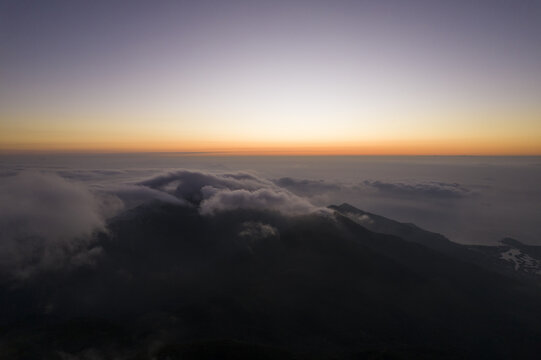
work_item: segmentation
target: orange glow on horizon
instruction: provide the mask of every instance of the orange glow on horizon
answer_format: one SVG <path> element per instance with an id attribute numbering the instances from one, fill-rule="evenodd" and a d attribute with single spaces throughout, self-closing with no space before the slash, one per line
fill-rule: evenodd
<path id="1" fill-rule="evenodd" d="M 137 153 L 180 152 L 195 155 L 403 155 L 484 155 L 534 156 L 541 155 L 541 111 L 530 111 L 513 115 L 479 116 L 476 123 L 471 122 L 471 117 L 432 117 L 433 121 L 427 116 L 420 121 L 407 118 L 397 121 L 382 118 L 374 121 L 361 118 L 354 123 L 317 122 L 312 126 L 301 121 L 286 124 L 278 122 L 253 123 L 249 126 L 240 126 L 248 123 L 240 120 L 236 127 L 231 122 L 221 126 L 216 121 L 212 128 L 203 120 L 188 124 L 182 118 L 174 119 L 116 118 L 98 117 L 62 118 L 30 116 L 26 117 L 6 116 L 0 123 L 0 153 Z"/>
<path id="2" fill-rule="evenodd" d="M 243 143 L 221 142 L 143 142 L 89 142 L 61 144 L 50 143 L 46 144 L 27 143 L 9 147 L 0 146 L 0 153 L 170 153 L 182 153 L 186 155 L 199 156 L 213 155 L 278 156 L 310 155 L 329 156 L 364 155 L 382 156 L 397 155 L 411 156 L 416 155 L 436 155 L 449 156 L 456 155 L 489 156 L 493 155 L 510 156 L 536 156 L 541 155 L 541 144 L 533 140 L 528 141 L 520 140 L 497 141 L 473 139 L 462 140 L 406 140 L 365 141 L 342 143 L 314 143 L 302 144 L 280 143 Z"/>

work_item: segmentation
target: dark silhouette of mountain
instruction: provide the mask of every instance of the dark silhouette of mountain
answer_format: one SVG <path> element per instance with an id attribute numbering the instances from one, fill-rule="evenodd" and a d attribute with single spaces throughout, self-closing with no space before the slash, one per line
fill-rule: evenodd
<path id="1" fill-rule="evenodd" d="M 531 261 L 525 263 L 533 265 L 529 268 L 525 267 L 519 269 L 509 265 L 509 261 L 500 256 L 512 248 L 520 249 L 524 254 L 532 254 L 533 258 L 541 261 L 541 247 L 524 245 L 515 240 L 509 238 L 502 240 L 502 247 L 463 245 L 452 242 L 443 235 L 425 230 L 411 223 L 404 223 L 358 209 L 346 203 L 338 206 L 332 205 L 328 207 L 337 211 L 370 230 L 379 233 L 397 236 L 409 242 L 417 243 L 458 260 L 470 263 L 504 275 L 538 282 L 541 268 L 541 264 L 537 267 L 536 263 Z"/>
<path id="2" fill-rule="evenodd" d="M 463 247 L 458 244 L 452 242 L 442 235 L 437 233 L 430 232 L 420 228 L 414 224 L 410 223 L 404 223 L 389 219 L 382 216 L 360 210 L 347 203 L 338 206 L 332 205 L 328 207 L 337 211 L 346 216 L 348 216 L 354 220 L 358 217 L 366 216 L 365 221 L 361 218 L 360 224 L 372 231 L 380 233 L 398 236 L 407 241 L 417 243 L 427 247 L 431 249 L 449 254 L 454 254 L 463 252 Z"/>
<path id="3" fill-rule="evenodd" d="M 12 359 L 111 359 L 331 359 L 536 358 L 540 350 L 541 290 L 535 285 L 460 259 L 462 246 L 417 227 L 368 214 L 376 224 L 369 229 L 353 219 L 348 213 L 365 214 L 347 204 L 332 208 L 335 212 L 288 217 L 273 211 L 236 210 L 201 216 L 197 208 L 156 202 L 133 209 L 112 220 L 106 233 L 100 234 L 96 240 L 103 252 L 94 265 L 67 270 L 43 272 L 21 283 L 3 282 L 1 292 L 0 357 Z"/>

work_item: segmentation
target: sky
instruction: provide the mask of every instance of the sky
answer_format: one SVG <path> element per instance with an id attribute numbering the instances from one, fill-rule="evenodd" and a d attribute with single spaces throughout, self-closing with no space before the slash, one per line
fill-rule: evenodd
<path id="1" fill-rule="evenodd" d="M 240 154 L 346 154 L 541 155 L 541 1 L 499 1 L 495 0 L 451 1 L 412 0 L 408 1 L 164 1 L 59 1 L 0 0 L 0 152 L 117 152 L 174 151 Z"/>

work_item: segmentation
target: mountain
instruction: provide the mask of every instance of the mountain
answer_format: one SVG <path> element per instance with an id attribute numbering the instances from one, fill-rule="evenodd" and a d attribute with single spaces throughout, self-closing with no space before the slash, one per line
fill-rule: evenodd
<path id="1" fill-rule="evenodd" d="M 332 205 L 328 207 L 338 212 L 374 232 L 398 236 L 407 241 L 420 244 L 434 250 L 450 254 L 460 253 L 464 250 L 462 246 L 452 242 L 440 234 L 427 231 L 411 223 L 404 223 L 389 219 L 382 216 L 360 210 L 347 203 L 338 206 Z"/>
<path id="2" fill-rule="evenodd" d="M 419 244 L 460 261 L 467 262 L 507 276 L 538 282 L 541 280 L 541 246 L 527 246 L 515 240 L 507 238 L 501 241 L 501 246 L 490 246 L 464 245 L 452 242 L 443 235 L 425 230 L 411 223 L 404 223 L 358 209 L 345 203 L 339 206 L 333 205 L 328 207 L 338 212 L 374 232 L 397 236 L 406 241 Z"/>
<path id="3" fill-rule="evenodd" d="M 194 207 L 156 202 L 139 206 L 111 220 L 107 232 L 99 234 L 95 240 L 102 250 L 101 256 L 91 265 L 41 273 L 21 283 L 3 282 L 1 289 L 0 357 L 12 359 L 227 359 L 232 358 L 293 359 L 331 359 L 536 358 L 540 350 L 541 290 L 536 285 L 451 256 L 464 251 L 479 253 L 416 227 L 362 212 L 348 205 L 330 208 L 335 211 L 293 216 L 271 211 L 238 209 L 204 216 Z M 374 223 L 369 226 L 350 213 L 369 216 Z"/>

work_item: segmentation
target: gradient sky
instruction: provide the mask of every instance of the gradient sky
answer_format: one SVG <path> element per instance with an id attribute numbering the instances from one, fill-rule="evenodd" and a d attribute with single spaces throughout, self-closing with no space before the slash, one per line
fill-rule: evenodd
<path id="1" fill-rule="evenodd" d="M 222 151 L 248 153 L 437 154 L 541 154 L 541 1 L 434 1 L 112 1 L 0 0 L 0 151 Z"/>

